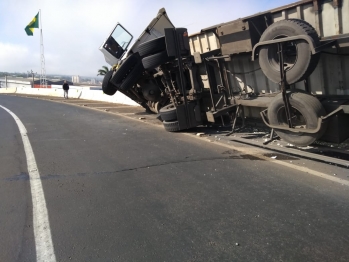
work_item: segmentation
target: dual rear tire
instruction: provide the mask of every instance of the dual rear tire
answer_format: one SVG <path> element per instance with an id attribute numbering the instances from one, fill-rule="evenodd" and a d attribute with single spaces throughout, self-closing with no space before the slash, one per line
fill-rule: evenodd
<path id="1" fill-rule="evenodd" d="M 307 79 L 315 69 L 320 59 L 320 53 L 313 55 L 308 42 L 304 40 L 295 40 L 283 44 L 284 67 L 286 74 L 286 80 L 287 84 L 293 84 Z M 318 120 L 321 116 L 325 116 L 326 112 L 319 100 L 315 97 L 308 94 L 302 91 L 287 92 L 291 108 L 290 109 L 293 128 L 301 130 L 302 128 L 311 129 L 316 129 L 318 125 Z M 297 19 L 288 19 L 279 21 L 269 26 L 264 32 L 261 37 L 260 42 L 301 35 L 306 35 L 310 37 L 315 47 L 319 45 L 320 41 L 317 32 L 310 24 L 305 21 Z M 262 70 L 267 78 L 276 83 L 280 83 L 281 79 L 280 72 L 280 63 L 278 55 L 278 46 L 276 44 L 262 46 L 259 51 L 259 63 Z M 316 133 L 293 132 L 276 128 L 276 133 L 284 140 L 289 143 L 299 146 L 306 146 L 314 142 L 322 136 L 326 130 L 327 126 L 325 121 L 321 126 L 320 130 Z M 278 94 L 270 104 L 268 108 L 268 115 L 269 123 L 274 126 L 288 126 L 283 98 L 282 94 Z"/>
<path id="2" fill-rule="evenodd" d="M 142 43 L 139 47 L 139 54 L 141 55 L 144 68 L 149 70 L 153 69 L 174 59 L 173 57 L 169 57 L 167 54 L 165 39 L 165 37 L 164 36 Z"/>
<path id="3" fill-rule="evenodd" d="M 292 92 L 287 94 L 291 107 L 290 112 L 291 110 L 292 121 L 293 127 L 301 131 L 302 128 L 311 129 L 317 128 L 319 118 L 326 115 L 325 109 L 317 98 L 300 91 L 298 92 Z M 320 129 L 317 133 L 292 132 L 286 130 L 276 129 L 276 133 L 284 140 L 289 143 L 299 146 L 307 146 L 311 144 L 321 137 L 325 132 L 327 128 L 327 122 L 323 122 Z M 270 104 L 268 108 L 268 117 L 270 125 L 288 126 L 282 94 L 278 94 Z"/>
<path id="4" fill-rule="evenodd" d="M 167 54 L 165 39 L 165 37 L 161 37 L 159 38 L 153 39 L 147 42 L 142 43 L 139 47 L 139 53 L 142 57 L 142 63 L 145 70 L 151 70 L 174 59 L 173 57 L 169 57 Z M 166 131 L 171 132 L 175 132 L 180 130 L 179 123 L 177 120 L 177 116 L 176 107 L 172 104 L 163 107 L 159 110 L 160 116 L 163 121 L 163 125 Z"/>
<path id="5" fill-rule="evenodd" d="M 144 69 L 141 60 L 140 56 L 137 52 L 127 57 L 118 69 L 117 71 L 109 71 L 105 76 L 103 80 L 102 87 L 104 93 L 108 95 L 114 95 L 117 90 L 127 91 L 134 85 L 135 85 L 143 73 Z"/>
<path id="6" fill-rule="evenodd" d="M 177 120 L 177 113 L 176 108 L 174 104 L 170 104 L 166 106 L 161 108 L 159 111 L 161 119 L 163 120 L 163 124 L 166 131 L 171 132 L 175 132 L 180 130 L 179 123 Z"/>

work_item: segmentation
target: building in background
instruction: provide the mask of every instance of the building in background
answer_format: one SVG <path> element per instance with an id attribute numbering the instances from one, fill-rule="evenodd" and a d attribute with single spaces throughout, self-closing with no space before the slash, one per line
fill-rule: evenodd
<path id="1" fill-rule="evenodd" d="M 95 79 L 91 79 L 90 83 L 92 84 L 96 84 L 96 80 Z"/>
<path id="2" fill-rule="evenodd" d="M 72 76 L 72 82 L 75 83 L 80 83 L 80 78 L 77 74 L 77 76 Z"/>

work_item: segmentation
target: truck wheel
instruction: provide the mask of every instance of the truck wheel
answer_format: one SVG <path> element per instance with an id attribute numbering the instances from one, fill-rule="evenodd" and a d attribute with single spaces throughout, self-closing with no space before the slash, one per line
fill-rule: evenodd
<path id="1" fill-rule="evenodd" d="M 174 104 L 171 104 L 161 108 L 159 112 L 162 120 L 165 121 L 172 121 L 177 120 L 177 115 L 176 106 L 175 108 Z"/>
<path id="2" fill-rule="evenodd" d="M 141 62 L 138 62 L 138 63 L 133 69 L 127 76 L 125 80 L 121 84 L 119 89 L 125 91 L 129 89 L 137 82 L 139 78 L 142 74 L 144 70 L 143 66 Z"/>
<path id="3" fill-rule="evenodd" d="M 113 71 L 108 71 L 105 75 L 103 79 L 102 85 L 102 89 L 104 93 L 111 96 L 115 94 L 117 90 L 117 88 L 113 85 L 110 82 L 111 76 L 112 78 Z"/>
<path id="4" fill-rule="evenodd" d="M 163 121 L 163 124 L 166 131 L 171 132 L 175 132 L 180 130 L 179 123 L 178 121 L 170 121 L 172 122 Z"/>
<path id="5" fill-rule="evenodd" d="M 111 79 L 111 81 L 115 86 L 119 87 L 122 83 L 123 81 L 136 65 L 141 61 L 138 53 L 134 53 L 125 59 L 125 60 L 114 74 Z"/>
<path id="6" fill-rule="evenodd" d="M 166 49 L 165 37 L 161 37 L 159 38 L 153 39 L 149 41 L 143 43 L 137 48 L 139 48 L 138 51 L 141 57 L 142 57 L 157 53 Z"/>
<path id="7" fill-rule="evenodd" d="M 284 54 L 286 78 L 288 84 L 292 84 L 305 79 L 313 72 L 317 65 L 320 57 L 320 53 L 312 55 L 309 45 L 305 40 L 297 40 L 284 44 L 285 51 Z M 320 43 L 318 35 L 314 28 L 305 21 L 297 19 L 291 19 L 287 20 L 282 20 L 274 23 L 265 30 L 261 37 L 260 42 L 298 35 L 309 35 L 313 40 L 316 47 Z M 278 83 L 281 81 L 280 76 L 280 69 L 277 46 L 275 43 L 275 45 L 263 46 L 260 48 L 259 55 L 259 64 L 264 74 L 273 82 Z"/>
<path id="8" fill-rule="evenodd" d="M 146 57 L 142 59 L 142 62 L 145 69 L 153 69 L 171 60 L 172 58 L 167 55 L 167 51 L 162 51 L 162 52 L 152 55 Z"/>
<path id="9" fill-rule="evenodd" d="M 291 106 L 292 122 L 295 128 L 304 128 L 315 129 L 317 126 L 318 118 L 326 115 L 325 110 L 318 99 L 310 95 L 300 91 L 300 92 L 287 93 Z M 327 123 L 325 122 L 318 133 L 313 134 L 309 133 L 296 133 L 285 130 L 276 130 L 278 135 L 287 142 L 299 146 L 305 146 L 309 145 L 321 137 L 327 129 Z M 275 125 L 288 126 L 282 94 L 278 94 L 273 100 L 268 107 L 268 117 L 270 125 Z"/>

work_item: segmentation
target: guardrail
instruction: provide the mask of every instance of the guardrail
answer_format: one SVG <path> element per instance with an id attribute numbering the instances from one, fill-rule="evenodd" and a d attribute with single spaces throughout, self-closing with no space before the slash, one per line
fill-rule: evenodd
<path id="1" fill-rule="evenodd" d="M 123 104 L 136 106 L 140 105 L 126 96 L 119 92 L 112 96 L 104 94 L 102 90 L 88 90 L 81 88 L 78 89 L 70 88 L 69 93 L 69 98 L 82 99 L 107 102 Z M 59 88 L 50 88 L 46 89 L 42 88 L 34 88 L 19 87 L 15 88 L 0 88 L 0 93 L 13 93 L 33 95 L 37 95 L 59 97 L 63 97 L 63 89 Z"/>

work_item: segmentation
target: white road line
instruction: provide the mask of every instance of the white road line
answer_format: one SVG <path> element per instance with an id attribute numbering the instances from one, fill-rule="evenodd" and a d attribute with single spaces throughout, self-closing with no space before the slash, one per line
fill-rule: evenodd
<path id="1" fill-rule="evenodd" d="M 27 165 L 29 176 L 31 191 L 33 207 L 33 224 L 35 241 L 37 262 L 54 262 L 56 261 L 51 234 L 45 198 L 39 172 L 35 159 L 34 153 L 31 146 L 29 139 L 27 136 L 27 131 L 25 127 L 21 121 L 13 112 L 6 108 L 0 105 L 0 107 L 7 111 L 14 119 L 16 122 L 23 140 L 24 148 L 27 160 Z"/>

